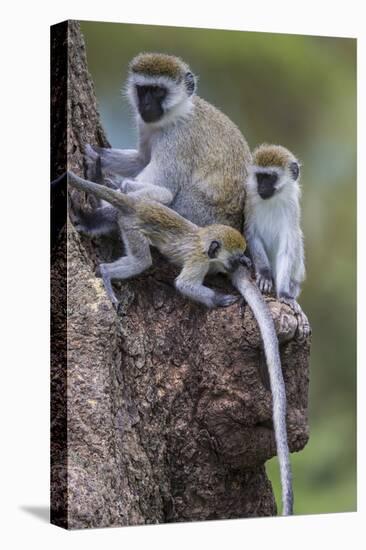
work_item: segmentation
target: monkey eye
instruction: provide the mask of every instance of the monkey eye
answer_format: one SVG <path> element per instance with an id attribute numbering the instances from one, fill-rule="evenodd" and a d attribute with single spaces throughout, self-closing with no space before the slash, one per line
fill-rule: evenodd
<path id="1" fill-rule="evenodd" d="M 164 99 L 167 94 L 167 92 L 166 88 L 161 86 L 147 85 L 136 85 L 136 88 L 138 96 L 141 99 L 148 94 L 153 97 L 160 100 Z"/>
<path id="2" fill-rule="evenodd" d="M 163 99 L 165 98 L 167 94 L 167 90 L 163 87 L 159 86 L 155 86 L 157 87 L 154 87 L 154 94 L 157 99 Z"/>
<path id="3" fill-rule="evenodd" d="M 218 252 L 220 248 L 220 244 L 218 241 L 214 240 L 210 243 L 210 245 L 207 253 L 208 255 L 208 257 L 212 259 L 217 257 Z"/>
<path id="4" fill-rule="evenodd" d="M 296 181 L 299 175 L 299 166 L 297 162 L 291 162 L 289 166 L 289 169 L 292 176 L 295 181 Z"/>

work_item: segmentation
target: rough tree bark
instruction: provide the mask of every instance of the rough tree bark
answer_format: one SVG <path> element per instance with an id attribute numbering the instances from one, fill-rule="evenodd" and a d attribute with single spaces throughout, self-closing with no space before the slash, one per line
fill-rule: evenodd
<path id="1" fill-rule="evenodd" d="M 271 425 L 271 395 L 263 375 L 263 359 L 258 328 L 249 308 L 236 303 L 231 308 L 208 311 L 183 299 L 172 287 L 176 270 L 156 256 L 155 266 L 142 276 L 120 286 L 122 310 L 117 316 L 106 295 L 101 281 L 93 273 L 99 259 L 113 257 L 121 243 L 81 238 L 68 219 L 53 249 L 51 274 L 52 278 L 51 459 L 51 521 L 67 528 L 95 527 L 274 515 L 277 507 L 263 463 L 275 454 L 274 434 Z M 68 168 L 83 176 L 83 144 L 109 145 L 100 124 L 92 81 L 87 69 L 84 43 L 77 21 L 56 25 L 52 31 L 52 179 Z M 281 355 L 288 400 L 288 431 L 291 451 L 303 449 L 308 439 L 307 413 L 309 342 L 301 343 L 296 338 L 296 321 L 288 308 L 269 298 L 268 302 L 280 331 Z M 66 215 L 65 197 L 55 206 Z"/>

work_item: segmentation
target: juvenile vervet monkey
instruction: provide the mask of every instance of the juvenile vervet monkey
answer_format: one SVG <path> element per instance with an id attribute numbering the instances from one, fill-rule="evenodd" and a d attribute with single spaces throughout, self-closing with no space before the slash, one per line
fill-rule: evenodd
<path id="1" fill-rule="evenodd" d="M 100 272 L 111 301 L 118 307 L 118 301 L 112 288 L 111 279 L 124 279 L 138 275 L 152 264 L 150 245 L 154 246 L 171 262 L 183 267 L 175 282 L 176 288 L 185 296 L 208 307 L 227 306 L 237 301 L 237 297 L 220 293 L 203 285 L 203 280 L 208 273 L 232 273 L 239 264 L 246 265 L 251 262 L 245 255 L 246 242 L 242 234 L 235 229 L 228 226 L 217 224 L 201 228 L 181 216 L 169 208 L 155 201 L 133 197 L 83 179 L 70 172 L 68 182 L 77 189 L 89 193 L 114 205 L 123 216 L 119 218 L 123 236 L 128 236 L 129 231 L 137 230 L 143 234 L 146 239 L 146 246 L 141 247 L 137 246 L 131 247 L 131 239 L 127 248 L 127 255 L 114 263 L 100 265 Z"/>
<path id="2" fill-rule="evenodd" d="M 245 194 L 244 186 L 251 163 L 251 154 L 245 139 L 232 121 L 217 109 L 196 95 L 196 79 L 187 64 L 177 57 L 161 54 L 148 53 L 139 55 L 131 61 L 127 83 L 127 94 L 135 114 L 138 130 L 138 150 L 109 149 L 86 147 L 86 161 L 92 167 L 100 154 L 103 169 L 113 172 L 125 178 L 136 178 L 124 183 L 122 190 L 130 196 L 147 198 L 164 203 L 188 220 L 201 226 L 212 224 L 226 224 L 242 232 Z M 260 328 L 269 372 L 273 399 L 273 420 L 281 472 L 283 515 L 292 514 L 292 484 L 286 426 L 286 397 L 276 333 L 272 317 L 264 300 L 256 286 L 251 282 L 249 270 L 240 265 L 232 275 L 232 281 L 251 308 Z M 146 239 L 140 231 L 132 231 L 123 237 L 126 244 L 132 238 L 134 246 L 147 247 Z M 94 225 L 89 219 L 88 228 L 96 232 L 103 222 L 105 231 L 113 228 L 113 220 L 107 223 L 100 210 Z"/>
<path id="3" fill-rule="evenodd" d="M 300 199 L 301 191 L 299 183 L 300 173 L 300 164 L 294 155 L 285 147 L 278 145 L 262 144 L 253 151 L 253 163 L 246 185 L 247 194 L 245 206 L 245 234 L 248 241 L 248 246 L 255 268 L 257 284 L 262 292 L 269 293 L 274 288 L 277 297 L 291 305 L 298 317 L 298 328 L 300 337 L 306 337 L 310 331 L 308 320 L 296 301 L 301 289 L 301 284 L 305 278 L 303 235 L 300 226 Z"/>

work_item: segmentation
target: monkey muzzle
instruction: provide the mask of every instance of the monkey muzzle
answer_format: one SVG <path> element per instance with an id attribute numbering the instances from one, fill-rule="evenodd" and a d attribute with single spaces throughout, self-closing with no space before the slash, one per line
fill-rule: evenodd
<path id="1" fill-rule="evenodd" d="M 144 122 L 148 123 L 155 122 L 161 119 L 164 113 L 161 103 L 162 103 L 163 96 L 157 91 L 156 87 L 148 86 L 137 86 L 138 106 L 139 112 Z"/>
<path id="2" fill-rule="evenodd" d="M 274 194 L 276 190 L 275 185 L 278 179 L 277 173 L 273 172 L 260 172 L 256 174 L 257 182 L 257 187 L 258 193 L 261 198 L 265 200 L 271 198 Z"/>
<path id="3" fill-rule="evenodd" d="M 230 263 L 228 271 L 231 273 L 235 271 L 239 266 L 239 265 L 243 265 L 249 269 L 251 269 L 252 263 L 250 259 L 244 254 L 237 254 L 230 259 Z"/>

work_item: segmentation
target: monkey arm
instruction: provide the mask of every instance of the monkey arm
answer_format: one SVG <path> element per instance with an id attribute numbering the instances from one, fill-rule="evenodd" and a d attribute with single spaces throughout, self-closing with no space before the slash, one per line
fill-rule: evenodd
<path id="1" fill-rule="evenodd" d="M 182 270 L 180 274 L 175 281 L 175 287 L 184 295 L 191 299 L 204 305 L 209 308 L 218 307 L 225 307 L 231 305 L 238 299 L 236 296 L 220 293 L 209 288 L 202 284 L 205 276 L 208 271 L 208 266 L 200 266 L 197 262 L 197 265 L 186 265 Z"/>
<path id="2" fill-rule="evenodd" d="M 271 291 L 273 286 L 273 276 L 269 260 L 262 241 L 259 236 L 247 230 L 246 235 L 247 244 L 255 269 L 257 284 L 261 291 L 267 293 Z"/>
<path id="3" fill-rule="evenodd" d="M 118 307 L 118 300 L 112 287 L 112 280 L 121 280 L 133 277 L 140 274 L 152 265 L 152 259 L 150 251 L 150 246 L 148 241 L 140 232 L 130 228 L 131 221 L 126 215 L 121 223 L 122 237 L 128 254 L 113 262 L 100 264 L 99 269 L 107 293 L 113 304 Z"/>
<path id="4" fill-rule="evenodd" d="M 298 325 L 298 336 L 300 341 L 309 336 L 311 332 L 310 325 L 307 317 L 303 311 L 300 305 L 296 300 L 300 292 L 300 283 L 303 279 L 305 274 L 305 269 L 303 259 L 303 244 L 301 238 L 293 249 L 282 248 L 279 253 L 276 262 L 276 290 L 277 296 L 291 307 L 297 319 Z"/>
<path id="5" fill-rule="evenodd" d="M 275 277 L 276 293 L 279 298 L 285 298 L 294 299 L 297 297 L 299 289 L 296 283 L 300 283 L 304 277 L 305 269 L 303 259 L 303 246 L 302 239 L 298 238 L 293 238 L 291 231 L 289 234 L 281 238 L 275 261 Z"/>
<path id="6" fill-rule="evenodd" d="M 106 170 L 125 177 L 136 177 L 143 169 L 146 165 L 148 161 L 140 151 L 134 150 L 126 150 L 107 148 L 93 147 L 88 144 L 85 147 L 85 160 L 89 170 L 94 165 L 99 155 L 100 156 L 102 169 Z"/>
<path id="7" fill-rule="evenodd" d="M 290 290 L 291 271 L 292 265 L 292 259 L 289 253 L 284 250 L 280 250 L 276 259 L 276 274 L 275 279 L 276 293 L 279 298 L 292 298 Z"/>
<path id="8" fill-rule="evenodd" d="M 305 266 L 305 259 L 304 248 L 303 235 L 301 229 L 297 233 L 297 241 L 295 247 L 296 252 L 296 256 L 294 262 L 291 277 L 290 287 L 293 289 L 292 293 L 295 299 L 299 296 L 301 289 L 301 285 L 305 278 L 306 271 Z"/>

